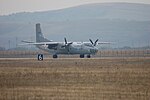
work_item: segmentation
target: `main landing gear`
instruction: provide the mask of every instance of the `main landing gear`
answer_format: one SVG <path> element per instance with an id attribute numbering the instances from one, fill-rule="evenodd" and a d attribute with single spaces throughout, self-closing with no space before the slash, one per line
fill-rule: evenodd
<path id="1" fill-rule="evenodd" d="M 80 54 L 80 58 L 84 58 L 84 54 Z M 91 55 L 89 54 L 88 53 L 87 58 L 91 58 Z"/>
<path id="2" fill-rule="evenodd" d="M 91 54 L 90 56 L 88 53 L 87 58 L 91 58 Z"/>
<path id="3" fill-rule="evenodd" d="M 81 53 L 80 58 L 84 58 L 84 54 L 82 54 Z"/>

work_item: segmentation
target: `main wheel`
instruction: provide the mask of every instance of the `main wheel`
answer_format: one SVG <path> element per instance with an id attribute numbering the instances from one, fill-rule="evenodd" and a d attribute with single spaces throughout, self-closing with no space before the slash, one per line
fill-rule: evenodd
<path id="1" fill-rule="evenodd" d="M 55 54 L 54 56 L 53 54 L 53 58 L 57 58 L 59 57 Z"/>
<path id="2" fill-rule="evenodd" d="M 87 58 L 91 58 L 91 56 L 89 55 L 87 55 Z"/>
<path id="3" fill-rule="evenodd" d="M 84 54 L 82 54 L 81 53 L 80 58 L 84 58 Z"/>

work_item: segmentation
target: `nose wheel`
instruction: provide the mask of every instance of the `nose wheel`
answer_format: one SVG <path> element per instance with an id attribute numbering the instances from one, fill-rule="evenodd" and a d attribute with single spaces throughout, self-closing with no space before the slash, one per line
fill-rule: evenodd
<path id="1" fill-rule="evenodd" d="M 55 54 L 54 56 L 53 54 L 53 58 L 57 58 L 59 57 Z"/>
<path id="2" fill-rule="evenodd" d="M 87 55 L 87 58 L 91 58 L 91 55 Z"/>

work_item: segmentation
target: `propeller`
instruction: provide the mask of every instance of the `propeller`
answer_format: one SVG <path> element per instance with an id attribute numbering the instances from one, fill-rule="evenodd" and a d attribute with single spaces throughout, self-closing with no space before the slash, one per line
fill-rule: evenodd
<path id="1" fill-rule="evenodd" d="M 93 46 L 96 46 L 97 45 L 98 39 L 94 42 L 90 39 L 89 40 Z"/>
<path id="2" fill-rule="evenodd" d="M 69 49 L 69 47 L 73 42 L 68 43 L 66 38 L 64 38 L 65 42 L 64 48 L 65 47 L 67 49 L 68 53 L 70 52 Z"/>
<path id="3" fill-rule="evenodd" d="M 98 41 L 98 39 L 97 39 L 94 44 L 94 46 L 96 46 Z"/>

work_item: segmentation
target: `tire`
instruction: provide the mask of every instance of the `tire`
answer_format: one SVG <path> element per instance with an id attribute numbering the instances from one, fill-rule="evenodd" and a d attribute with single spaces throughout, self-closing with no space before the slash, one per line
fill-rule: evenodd
<path id="1" fill-rule="evenodd" d="M 84 58 L 84 54 L 82 54 L 81 53 L 80 58 Z"/>
<path id="2" fill-rule="evenodd" d="M 53 54 L 53 58 L 57 58 L 59 57 L 55 54 L 54 56 Z"/>
<path id="3" fill-rule="evenodd" d="M 87 55 L 87 58 L 91 58 L 91 56 L 89 55 Z"/>

